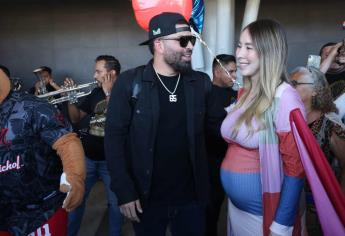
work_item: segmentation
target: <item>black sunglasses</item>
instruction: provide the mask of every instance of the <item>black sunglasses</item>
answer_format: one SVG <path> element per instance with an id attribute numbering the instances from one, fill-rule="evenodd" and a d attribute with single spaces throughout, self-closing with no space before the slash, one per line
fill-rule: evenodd
<path id="1" fill-rule="evenodd" d="M 196 37 L 194 36 L 182 36 L 178 38 L 161 38 L 161 40 L 172 40 L 179 41 L 180 46 L 183 48 L 187 47 L 187 46 L 190 41 L 193 46 L 194 46 L 196 41 Z"/>
<path id="2" fill-rule="evenodd" d="M 312 85 L 315 83 L 309 82 L 298 82 L 294 80 L 292 80 L 291 83 L 293 87 L 296 87 L 298 85 Z"/>

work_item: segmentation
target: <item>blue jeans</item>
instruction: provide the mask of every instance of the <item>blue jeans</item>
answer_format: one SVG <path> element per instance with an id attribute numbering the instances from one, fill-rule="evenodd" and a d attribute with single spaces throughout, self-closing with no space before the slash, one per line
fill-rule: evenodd
<path id="1" fill-rule="evenodd" d="M 173 236 L 204 236 L 205 232 L 205 208 L 194 202 L 191 203 L 186 204 L 179 206 L 150 206 L 143 209 L 143 213 L 139 215 L 140 223 L 134 222 L 133 221 L 133 225 L 136 236 L 165 236 L 166 234 L 167 227 L 170 226 L 170 230 Z"/>
<path id="2" fill-rule="evenodd" d="M 109 215 L 109 236 L 121 236 L 122 216 L 119 209 L 117 202 L 117 198 L 115 194 L 110 190 L 110 176 L 107 167 L 106 161 L 94 161 L 90 159 L 86 158 L 86 167 L 87 173 L 85 183 L 85 193 L 83 201 L 81 205 L 73 211 L 69 213 L 68 220 L 68 236 L 74 236 L 78 233 L 81 223 L 84 212 L 86 200 L 92 188 L 96 182 L 100 179 L 102 180 L 105 186 L 108 201 Z"/>

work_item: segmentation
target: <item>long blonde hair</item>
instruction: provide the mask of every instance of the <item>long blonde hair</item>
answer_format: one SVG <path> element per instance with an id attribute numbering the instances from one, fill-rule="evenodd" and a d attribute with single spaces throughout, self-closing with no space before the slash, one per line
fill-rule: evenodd
<path id="1" fill-rule="evenodd" d="M 270 107 L 274 99 L 277 87 L 284 81 L 287 81 L 287 72 L 286 68 L 288 51 L 287 41 L 285 31 L 279 23 L 273 20 L 267 19 L 262 19 L 254 22 L 245 27 L 242 32 L 247 29 L 252 39 L 253 47 L 257 51 L 259 58 L 259 73 L 258 92 L 253 99 L 253 100 L 236 122 L 233 131 L 233 136 L 237 135 L 239 128 L 244 121 L 251 133 L 255 132 L 250 121 L 255 117 L 259 125 L 258 130 L 265 128 L 263 117 L 264 112 Z M 249 95 L 252 88 L 252 82 L 250 78 L 244 77 L 244 91 L 241 97 L 235 106 L 233 112 L 241 107 L 242 107 Z"/>

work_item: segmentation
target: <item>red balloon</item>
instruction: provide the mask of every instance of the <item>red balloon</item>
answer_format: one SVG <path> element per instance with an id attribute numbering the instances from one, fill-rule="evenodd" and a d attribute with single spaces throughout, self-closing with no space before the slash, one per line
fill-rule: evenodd
<path id="1" fill-rule="evenodd" d="M 136 20 L 140 27 L 147 31 L 149 26 L 149 22 L 152 17 L 159 14 L 163 12 L 177 12 L 181 14 L 185 17 L 187 21 L 190 19 L 192 11 L 192 4 L 193 6 L 192 0 L 132 0 L 132 6 L 134 10 Z"/>

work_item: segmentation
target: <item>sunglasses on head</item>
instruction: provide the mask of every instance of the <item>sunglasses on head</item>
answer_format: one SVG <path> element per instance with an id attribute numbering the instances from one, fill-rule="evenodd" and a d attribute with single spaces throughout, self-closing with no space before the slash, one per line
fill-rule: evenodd
<path id="1" fill-rule="evenodd" d="M 190 41 L 193 46 L 194 46 L 196 41 L 196 37 L 191 35 L 192 36 L 182 36 L 178 38 L 161 38 L 161 40 L 172 40 L 179 41 L 180 46 L 183 48 L 187 47 L 187 46 Z"/>

